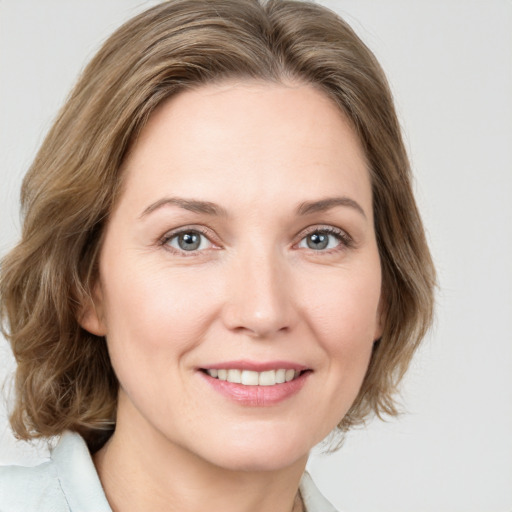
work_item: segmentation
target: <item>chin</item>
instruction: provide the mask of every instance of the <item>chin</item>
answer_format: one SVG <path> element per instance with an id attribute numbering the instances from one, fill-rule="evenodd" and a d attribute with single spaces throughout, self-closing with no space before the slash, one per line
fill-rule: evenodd
<path id="1" fill-rule="evenodd" d="M 255 435 L 250 435 L 239 433 L 228 439 L 219 439 L 215 442 L 211 440 L 208 447 L 203 454 L 203 458 L 208 460 L 215 465 L 231 471 L 246 472 L 268 472 L 277 471 L 291 466 L 295 464 L 305 465 L 310 451 L 316 442 L 305 439 L 303 435 L 299 437 L 287 434 L 281 430 L 277 435 L 264 436 L 260 431 Z"/>
<path id="2" fill-rule="evenodd" d="M 281 450 L 276 450 L 272 453 L 261 451 L 249 450 L 243 453 L 233 450 L 233 452 L 227 456 L 215 457 L 216 461 L 215 465 L 227 470 L 237 472 L 271 472 L 278 471 L 297 464 L 305 464 L 308 457 L 308 452 L 299 454 L 297 453 L 284 452 Z"/>

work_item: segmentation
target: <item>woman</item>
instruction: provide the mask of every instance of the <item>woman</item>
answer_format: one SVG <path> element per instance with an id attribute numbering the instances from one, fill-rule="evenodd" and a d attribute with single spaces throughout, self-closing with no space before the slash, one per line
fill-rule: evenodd
<path id="1" fill-rule="evenodd" d="M 372 413 L 395 415 L 393 393 L 431 320 L 434 271 L 410 185 L 409 167 L 388 87 L 375 58 L 344 22 L 327 9 L 303 2 L 241 0 L 174 0 L 150 9 L 119 28 L 90 63 L 43 144 L 22 186 L 22 204 L 25 216 L 21 243 L 2 261 L 1 294 L 5 330 L 17 361 L 16 402 L 10 422 L 20 439 L 62 435 L 49 463 L 33 468 L 3 468 L 0 508 L 10 510 L 223 510 L 333 511 L 304 471 L 309 451 L 335 428 L 340 435 Z"/>

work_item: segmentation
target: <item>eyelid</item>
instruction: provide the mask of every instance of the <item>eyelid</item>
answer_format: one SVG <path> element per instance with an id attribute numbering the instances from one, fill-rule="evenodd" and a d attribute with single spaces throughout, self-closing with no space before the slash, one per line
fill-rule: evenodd
<path id="1" fill-rule="evenodd" d="M 338 237 L 341 247 L 336 248 L 324 251 L 316 251 L 319 253 L 324 253 L 326 254 L 354 246 L 354 241 L 350 234 L 346 230 L 330 225 L 321 225 L 313 225 L 306 228 L 299 233 L 297 237 L 297 240 L 294 244 L 296 247 L 304 238 L 313 233 L 320 232 L 331 234 Z"/>
<path id="2" fill-rule="evenodd" d="M 185 225 L 168 231 L 158 239 L 158 245 L 165 247 L 165 249 L 176 254 L 187 256 L 199 255 L 207 250 L 205 249 L 198 251 L 192 251 L 188 252 L 171 247 L 168 243 L 171 239 L 183 233 L 192 232 L 197 232 L 206 237 L 213 246 L 208 249 L 219 249 L 219 243 L 214 240 L 218 238 L 212 230 L 206 226 L 202 225 Z"/>
<path id="3" fill-rule="evenodd" d="M 221 244 L 217 241 L 218 237 L 212 229 L 204 225 L 184 225 L 168 231 L 158 239 L 158 244 L 165 247 L 168 251 L 185 256 L 194 256 L 206 252 L 206 249 L 198 251 L 190 251 L 190 253 L 172 247 L 168 245 L 168 241 L 182 233 L 195 231 L 206 237 L 213 246 L 208 249 L 219 249 Z M 324 232 L 338 237 L 340 242 L 340 246 L 333 249 L 316 252 L 328 254 L 354 246 L 354 241 L 350 234 L 344 229 L 331 225 L 316 224 L 309 226 L 304 229 L 296 236 L 296 240 L 293 244 L 294 249 L 306 237 L 311 234 L 317 232 Z"/>

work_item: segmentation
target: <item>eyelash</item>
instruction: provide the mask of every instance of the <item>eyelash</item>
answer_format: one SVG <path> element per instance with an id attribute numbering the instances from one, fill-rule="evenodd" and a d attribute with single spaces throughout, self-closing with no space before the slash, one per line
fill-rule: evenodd
<path id="1" fill-rule="evenodd" d="M 308 229 L 300 234 L 300 238 L 298 242 L 294 244 L 294 247 L 301 243 L 307 237 L 315 233 L 331 235 L 339 241 L 339 245 L 334 248 L 323 250 L 318 250 L 310 249 L 313 253 L 324 254 L 331 254 L 352 247 L 354 243 L 352 237 L 343 230 L 332 226 L 317 226 Z M 213 246 L 217 245 L 210 239 L 214 238 L 210 229 L 200 226 L 190 226 L 166 233 L 159 241 L 159 245 L 163 247 L 167 250 L 175 254 L 186 257 L 196 256 L 206 250 L 197 250 L 187 251 L 174 248 L 169 245 L 170 241 L 179 236 L 186 233 L 198 233 L 206 238 Z"/>
<path id="2" fill-rule="evenodd" d="M 330 254 L 350 248 L 355 244 L 351 236 L 345 230 L 331 226 L 315 226 L 302 233 L 301 232 L 299 243 L 307 237 L 315 233 L 331 235 L 337 239 L 340 244 L 334 248 L 316 251 L 312 248 L 311 250 L 316 253 L 325 255 Z"/>
<path id="3" fill-rule="evenodd" d="M 190 233 L 198 233 L 206 238 L 213 246 L 217 245 L 211 240 L 214 238 L 210 229 L 200 226 L 192 226 L 188 227 L 180 228 L 174 231 L 166 233 L 159 241 L 159 245 L 163 247 L 170 252 L 171 252 L 180 256 L 187 257 L 196 256 L 205 250 L 199 251 L 196 250 L 192 251 L 186 251 L 177 249 L 170 246 L 169 243 L 171 240 L 183 234 Z"/>

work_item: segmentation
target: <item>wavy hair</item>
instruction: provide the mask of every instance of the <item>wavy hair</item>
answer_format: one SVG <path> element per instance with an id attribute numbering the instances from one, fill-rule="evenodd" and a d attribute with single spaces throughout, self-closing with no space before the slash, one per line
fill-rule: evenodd
<path id="1" fill-rule="evenodd" d="M 358 134 L 368 160 L 372 186 L 375 227 L 382 268 L 386 318 L 382 338 L 375 343 L 369 367 L 356 400 L 337 428 L 344 432 L 372 413 L 391 415 L 398 413 L 394 396 L 414 352 L 432 321 L 435 272 L 411 187 L 410 167 L 387 80 L 373 54 L 338 15 L 314 3 L 290 0 L 170 0 L 152 8 L 125 23 L 107 41 L 85 69 L 45 139 L 24 180 L 21 195 L 23 222 L 21 242 L 2 260 L 0 282 L 0 311 L 3 331 L 16 358 L 15 401 L 10 420 L 15 434 L 22 439 L 56 435 L 68 428 L 83 435 L 93 451 L 109 436 L 115 423 L 118 384 L 109 360 L 105 339 L 86 332 L 77 321 L 81 306 L 91 298 L 91 289 L 98 273 L 98 259 L 104 228 L 122 186 L 120 168 L 128 149 L 156 107 L 164 100 L 186 88 L 233 78 L 281 82 L 291 80 L 313 85 L 334 100 Z"/>

